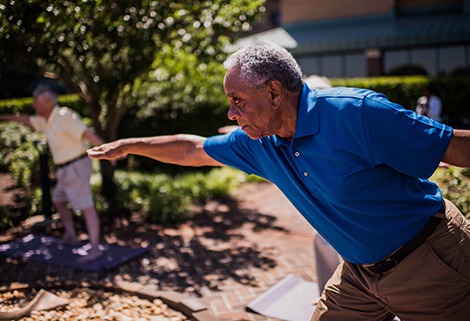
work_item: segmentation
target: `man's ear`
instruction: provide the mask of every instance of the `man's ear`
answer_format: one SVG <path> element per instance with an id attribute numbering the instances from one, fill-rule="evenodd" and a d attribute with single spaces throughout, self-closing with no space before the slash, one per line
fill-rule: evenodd
<path id="1" fill-rule="evenodd" d="M 281 83 L 277 80 L 270 80 L 268 85 L 269 87 L 269 91 L 271 102 L 271 106 L 276 109 L 280 106 L 282 99 L 282 90 L 283 88 Z"/>

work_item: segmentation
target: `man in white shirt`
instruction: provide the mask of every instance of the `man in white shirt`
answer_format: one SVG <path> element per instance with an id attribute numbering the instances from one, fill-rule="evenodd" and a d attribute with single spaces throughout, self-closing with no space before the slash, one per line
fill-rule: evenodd
<path id="1" fill-rule="evenodd" d="M 19 114 L 15 115 L 0 115 L 0 121 L 15 121 L 31 127 L 36 131 L 44 133 L 50 149 L 56 169 L 57 182 L 52 194 L 52 200 L 61 217 L 65 231 L 65 242 L 74 246 L 78 241 L 73 221 L 73 210 L 68 206 L 69 202 L 74 209 L 81 211 L 84 216 L 91 247 L 87 255 L 78 260 L 83 263 L 95 260 L 101 256 L 103 252 L 99 249 L 100 231 L 100 221 L 94 203 L 90 182 L 92 171 L 92 161 L 87 155 L 88 142 L 97 147 L 104 142 L 86 126 L 75 112 L 65 107 L 59 107 L 56 93 L 46 86 L 40 86 L 33 92 L 33 104 L 36 115 Z"/>

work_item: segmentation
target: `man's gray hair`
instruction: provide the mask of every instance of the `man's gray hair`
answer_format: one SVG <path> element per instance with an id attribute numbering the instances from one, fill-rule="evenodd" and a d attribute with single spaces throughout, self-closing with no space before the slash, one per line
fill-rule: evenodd
<path id="1" fill-rule="evenodd" d="M 57 104 L 58 99 L 57 97 L 57 93 L 47 85 L 38 85 L 35 89 L 33 93 L 33 97 L 38 96 L 46 96 L 56 104 Z"/>
<path id="2" fill-rule="evenodd" d="M 302 73 L 300 67 L 291 54 L 284 48 L 272 42 L 266 41 L 256 41 L 245 47 L 240 49 L 231 55 L 224 63 L 224 67 L 228 70 L 236 67 L 240 67 L 240 77 L 243 82 L 254 86 L 260 89 L 264 86 L 266 82 L 273 79 L 277 80 L 286 88 L 292 92 L 298 91 L 302 86 Z"/>

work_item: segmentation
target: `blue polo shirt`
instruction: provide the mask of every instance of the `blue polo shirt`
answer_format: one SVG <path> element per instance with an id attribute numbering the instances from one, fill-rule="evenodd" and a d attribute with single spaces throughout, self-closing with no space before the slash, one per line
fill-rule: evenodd
<path id="1" fill-rule="evenodd" d="M 336 88 L 312 91 L 304 84 L 298 107 L 298 117 L 295 135 L 291 142 L 276 136 L 270 136 L 252 140 L 240 129 L 230 134 L 211 137 L 206 140 L 204 148 L 211 157 L 223 163 L 267 179 L 276 184 L 305 218 L 338 252 L 344 259 L 357 264 L 371 263 L 380 260 L 408 241 L 422 229 L 430 217 L 436 213 L 441 204 L 442 196 L 438 186 L 427 180 L 437 167 L 445 152 L 452 136 L 452 128 L 417 114 L 389 101 L 384 95 L 369 90 L 353 88 Z"/>

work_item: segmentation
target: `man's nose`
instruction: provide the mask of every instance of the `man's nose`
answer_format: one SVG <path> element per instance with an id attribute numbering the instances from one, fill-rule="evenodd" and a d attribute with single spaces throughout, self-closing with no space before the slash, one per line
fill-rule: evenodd
<path id="1" fill-rule="evenodd" d="M 231 104 L 228 111 L 227 117 L 231 120 L 235 120 L 239 119 L 240 115 L 238 111 L 238 109 L 235 105 Z"/>

